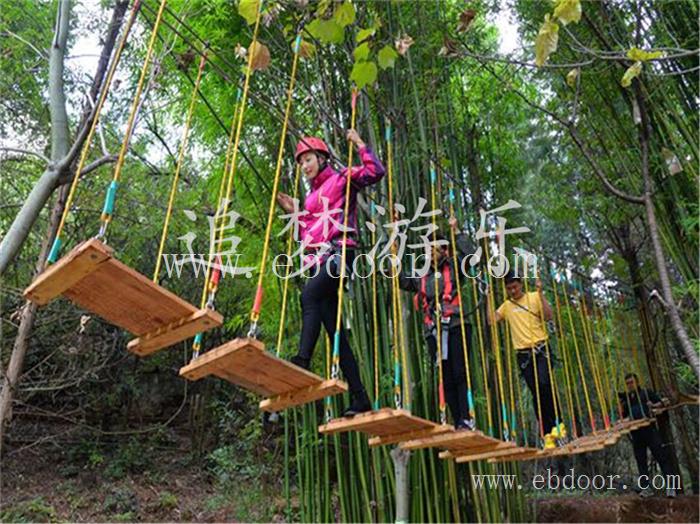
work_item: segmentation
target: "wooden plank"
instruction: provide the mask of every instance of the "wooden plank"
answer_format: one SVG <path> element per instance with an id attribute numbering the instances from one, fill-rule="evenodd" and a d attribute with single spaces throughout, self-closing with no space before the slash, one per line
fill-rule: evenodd
<path id="1" fill-rule="evenodd" d="M 406 411 L 389 408 L 383 408 L 378 410 L 359 414 L 352 417 L 347 417 L 335 419 L 323 425 L 318 428 L 319 433 L 331 435 L 333 434 L 351 431 L 356 431 L 368 433 L 372 434 L 372 429 L 382 425 L 385 421 L 395 418 L 400 418 L 405 414 L 409 414 Z"/>
<path id="2" fill-rule="evenodd" d="M 163 326 L 195 313 L 197 308 L 116 259 L 112 258 L 100 265 L 99 269 L 87 276 L 65 291 L 64 295 L 77 305 L 140 337 Z"/>
<path id="3" fill-rule="evenodd" d="M 436 447 L 446 448 L 456 446 L 464 448 L 468 448 L 486 444 L 490 442 L 498 442 L 498 439 L 494 439 L 486 436 L 480 431 L 459 430 L 454 430 L 451 432 L 412 440 L 401 443 L 401 448 L 409 450 L 422 449 Z"/>
<path id="4" fill-rule="evenodd" d="M 489 451 L 482 453 L 470 454 L 459 456 L 455 458 L 456 462 L 461 463 L 469 462 L 488 459 L 498 457 L 511 455 L 515 454 L 513 449 L 497 449 L 495 450 Z M 541 451 L 534 448 L 519 448 L 523 453 L 527 451 Z"/>
<path id="5" fill-rule="evenodd" d="M 44 305 L 63 293 L 88 275 L 95 271 L 101 264 L 109 260 L 112 256 L 112 249 L 96 239 L 91 239 L 80 244 L 65 256 L 42 272 L 25 290 L 23 294 L 25 298 L 38 305 Z"/>
<path id="6" fill-rule="evenodd" d="M 453 426 L 438 424 L 434 424 L 434 426 L 423 429 L 409 431 L 381 436 L 374 436 L 370 438 L 368 442 L 370 447 L 374 447 L 404 442 L 410 440 L 425 438 L 454 430 Z"/>
<path id="7" fill-rule="evenodd" d="M 253 392 L 270 398 L 261 401 L 260 408 L 266 411 L 277 411 L 348 391 L 348 387 L 344 382 L 337 379 L 326 380 L 308 371 L 277 357 L 266 351 L 263 343 L 255 339 L 238 338 L 205 353 L 181 368 L 179 374 L 190 380 L 198 380 L 207 376 L 213 375 Z"/>
<path id="8" fill-rule="evenodd" d="M 337 379 L 324 380 L 324 381 L 317 385 L 310 386 L 292 391 L 288 393 L 265 399 L 260 402 L 259 406 L 261 410 L 270 412 L 279 411 L 292 407 L 316 401 L 317 400 L 343 393 L 348 391 L 348 387 L 346 383 Z"/>
<path id="9" fill-rule="evenodd" d="M 513 442 L 498 441 L 493 443 L 492 443 L 475 448 L 467 452 L 463 453 L 450 451 L 448 450 L 439 452 L 438 456 L 442 459 L 446 459 L 455 458 L 458 456 L 480 453 L 500 449 L 516 448 L 516 444 Z"/>
<path id="10" fill-rule="evenodd" d="M 179 370 L 179 375 L 191 380 L 197 380 L 211 374 L 214 369 L 223 369 L 222 363 L 224 357 L 239 349 L 243 351 L 248 347 L 251 354 L 255 349 L 260 349 L 264 350 L 264 345 L 260 341 L 253 339 L 234 339 L 234 340 L 204 353 Z"/>
<path id="11" fill-rule="evenodd" d="M 197 333 L 207 331 L 223 324 L 223 316 L 219 313 L 208 308 L 203 308 L 188 316 L 161 327 L 152 332 L 146 334 L 141 337 L 132 340 L 127 344 L 127 349 L 131 352 L 141 356 L 149 355 L 158 350 L 195 336 Z"/>

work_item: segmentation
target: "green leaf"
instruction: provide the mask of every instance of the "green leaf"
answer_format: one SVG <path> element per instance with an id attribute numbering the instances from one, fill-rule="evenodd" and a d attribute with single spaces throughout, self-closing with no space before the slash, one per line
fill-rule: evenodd
<path id="1" fill-rule="evenodd" d="M 581 19 L 582 11 L 580 0 L 558 0 L 554 10 L 553 16 L 561 21 L 562 25 L 566 25 L 570 22 L 578 23 Z"/>
<path id="2" fill-rule="evenodd" d="M 375 34 L 376 30 L 375 26 L 370 28 L 364 29 L 360 29 L 357 34 L 356 37 L 356 41 L 359 43 L 371 37 Z"/>
<path id="3" fill-rule="evenodd" d="M 572 88 L 574 88 L 576 84 L 577 79 L 579 75 L 579 68 L 574 68 L 570 70 L 566 76 L 566 81 L 568 86 Z"/>
<path id="4" fill-rule="evenodd" d="M 371 61 L 361 62 L 355 63 L 351 73 L 350 78 L 357 85 L 358 89 L 362 89 L 365 86 L 374 83 L 377 77 L 377 67 L 375 63 Z"/>
<path id="5" fill-rule="evenodd" d="M 642 62 L 647 61 L 653 59 L 660 58 L 664 56 L 664 52 L 660 51 L 652 51 L 650 52 L 642 50 L 636 47 L 633 47 L 628 51 L 626 55 L 628 58 L 637 62 Z"/>
<path id="6" fill-rule="evenodd" d="M 535 62 L 538 67 L 541 67 L 548 59 L 551 54 L 557 49 L 558 39 L 558 32 L 559 26 L 554 22 L 550 20 L 549 13 L 545 17 L 544 22 L 540 28 L 535 43 Z"/>
<path id="7" fill-rule="evenodd" d="M 638 61 L 626 70 L 620 82 L 622 86 L 626 88 L 630 86 L 633 79 L 640 75 L 642 70 L 642 62 Z"/>
<path id="8" fill-rule="evenodd" d="M 315 19 L 308 25 L 307 29 L 310 34 L 324 43 L 341 43 L 344 38 L 344 31 L 342 27 L 337 24 L 334 20 L 323 20 Z"/>
<path id="9" fill-rule="evenodd" d="M 378 52 L 377 59 L 378 64 L 381 69 L 387 69 L 393 67 L 398 54 L 391 45 L 386 45 Z"/>
<path id="10" fill-rule="evenodd" d="M 336 10 L 334 14 L 333 18 L 337 24 L 343 28 L 351 24 L 355 21 L 356 15 L 354 6 L 348 1 L 346 1 L 339 6 Z"/>
<path id="11" fill-rule="evenodd" d="M 259 0 L 240 0 L 238 8 L 238 12 L 246 21 L 250 25 L 254 24 L 257 18 L 258 11 L 260 2 Z"/>
<path id="12" fill-rule="evenodd" d="M 319 3 L 318 8 L 316 12 L 316 16 L 319 18 L 323 17 L 330 6 L 331 2 L 331 0 L 321 0 Z"/>
<path id="13" fill-rule="evenodd" d="M 369 43 L 365 42 L 356 47 L 353 52 L 353 56 L 356 62 L 360 62 L 365 61 L 368 59 L 370 51 Z"/>

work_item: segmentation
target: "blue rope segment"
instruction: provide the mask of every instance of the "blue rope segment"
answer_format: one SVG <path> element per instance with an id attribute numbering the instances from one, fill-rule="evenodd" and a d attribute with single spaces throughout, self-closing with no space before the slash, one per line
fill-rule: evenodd
<path id="1" fill-rule="evenodd" d="M 107 191 L 106 195 L 103 209 L 102 213 L 103 217 L 110 217 L 113 213 L 116 195 L 116 193 L 118 186 L 118 182 L 113 180 L 110 184 Z"/>
<path id="2" fill-rule="evenodd" d="M 51 248 L 48 258 L 48 263 L 55 263 L 58 258 L 62 244 L 62 241 L 58 235 L 54 241 Z"/>

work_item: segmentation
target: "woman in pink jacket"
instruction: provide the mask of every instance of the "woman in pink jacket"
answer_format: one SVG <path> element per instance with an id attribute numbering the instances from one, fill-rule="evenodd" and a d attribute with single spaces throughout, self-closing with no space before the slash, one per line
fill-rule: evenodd
<path id="1" fill-rule="evenodd" d="M 330 338 L 334 339 L 338 301 L 339 271 L 343 237 L 342 227 L 345 202 L 347 167 L 338 173 L 330 164 L 330 152 L 323 140 L 313 137 L 305 137 L 298 143 L 295 157 L 311 187 L 311 192 L 305 197 L 304 208 L 306 213 L 299 223 L 299 234 L 308 254 L 316 256 L 315 263 L 320 265 L 318 272 L 312 271 L 313 277 L 306 282 L 301 294 L 302 314 L 303 323 L 298 352 L 290 361 L 305 369 L 309 367 L 322 322 Z M 361 188 L 378 182 L 385 173 L 384 167 L 355 131 L 349 130 L 346 137 L 357 147 L 362 165 L 350 168 L 351 181 L 346 254 L 346 267 L 351 267 L 357 245 L 354 235 L 356 231 L 356 209 L 357 193 Z M 345 332 L 341 326 L 339 356 L 341 369 L 349 385 L 351 400 L 350 406 L 344 413 L 344 417 L 371 410 L 371 404 L 361 380 L 358 366 Z M 289 213 L 294 211 L 293 198 L 283 193 L 278 193 L 278 204 Z"/>

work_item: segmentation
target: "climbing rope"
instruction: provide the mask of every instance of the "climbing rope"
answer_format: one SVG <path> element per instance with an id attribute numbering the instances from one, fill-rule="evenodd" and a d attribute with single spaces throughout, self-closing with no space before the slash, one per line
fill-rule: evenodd
<path id="1" fill-rule="evenodd" d="M 232 126 L 232 132 L 229 137 L 230 157 L 224 169 L 224 176 L 221 181 L 219 190 L 216 214 L 213 221 L 214 225 L 214 237 L 218 232 L 218 237 L 215 241 L 210 242 L 207 268 L 202 295 L 202 307 L 214 308 L 216 295 L 222 272 L 222 259 L 217 256 L 217 267 L 211 272 L 211 266 L 214 259 L 216 245 L 222 242 L 225 227 L 220 227 L 220 222 L 227 216 L 237 165 L 237 159 L 244 118 L 253 60 L 255 53 L 250 51 L 245 71 L 243 89 L 237 91 L 236 104 Z M 250 49 L 255 48 L 260 23 L 262 2 L 259 1 Z M 193 344 L 193 360 L 199 357 L 203 336 L 201 332 L 195 336 Z M 233 136 L 233 142 L 231 145 L 231 136 Z M 225 173 L 228 166 L 228 174 Z M 227 154 L 229 150 L 227 146 Z"/>
<path id="2" fill-rule="evenodd" d="M 343 220 L 343 231 L 340 266 L 340 282 L 338 288 L 338 304 L 331 362 L 331 378 L 336 379 L 339 374 L 341 321 L 344 290 L 344 280 L 346 272 L 347 233 L 348 227 L 352 172 L 353 142 L 348 140 L 348 157 L 346 179 L 345 196 Z M 351 97 L 351 109 L 350 128 L 354 130 L 356 123 L 356 109 L 358 92 L 357 89 L 353 89 Z"/>
<path id="3" fill-rule="evenodd" d="M 101 216 L 101 225 L 97 238 L 101 238 L 105 236 L 108 226 L 111 221 L 118 187 L 121 174 L 134 129 L 136 117 L 140 107 L 140 99 L 150 65 L 156 39 L 165 6 L 167 0 L 161 0 L 160 6 L 156 17 L 144 60 L 142 67 L 140 76 L 132 102 L 125 133 L 115 167 L 112 181 L 108 188 Z"/>
<path id="4" fill-rule="evenodd" d="M 74 198 L 75 192 L 87 159 L 92 141 L 99 122 L 99 117 L 108 94 L 113 78 L 132 27 L 140 9 L 141 0 L 136 0 L 133 4 L 129 19 L 126 25 L 103 83 L 98 101 L 93 110 L 94 116 L 88 133 L 86 137 L 70 188 L 65 205 L 49 255 L 47 259 L 46 266 L 57 261 L 62 245 L 61 235 Z"/>
<path id="5" fill-rule="evenodd" d="M 163 253 L 173 209 L 173 205 L 182 165 L 187 147 L 192 118 L 202 77 L 207 59 L 205 53 L 201 56 L 197 75 L 186 117 L 177 160 L 166 211 L 159 247 L 153 278 L 153 282 L 157 284 L 161 265 L 161 260 Z"/>
<path id="6" fill-rule="evenodd" d="M 442 358 L 442 312 L 438 281 L 440 273 L 437 263 L 437 258 L 431 254 L 433 267 L 433 274 L 435 305 L 436 345 L 436 354 L 438 366 L 438 392 L 440 423 L 444 425 L 447 424 L 445 395 L 444 386 Z M 433 163 L 431 161 L 430 170 L 431 206 L 433 210 L 437 209 L 436 194 L 436 184 L 437 180 L 436 171 Z M 431 218 L 433 229 L 433 244 L 437 250 L 437 226 L 435 213 L 433 213 Z"/>
<path id="7" fill-rule="evenodd" d="M 251 325 L 247 336 L 257 338 L 257 324 L 259 319 L 264 293 L 263 282 L 267 260 L 276 204 L 276 200 L 283 163 L 287 131 L 291 109 L 298 62 L 301 43 L 301 35 L 297 35 L 294 46 L 294 55 L 292 65 L 292 70 L 288 87 L 284 118 L 280 138 L 272 191 L 268 213 L 265 234 L 261 256 L 260 268 L 254 302 L 250 315 Z"/>
<path id="8" fill-rule="evenodd" d="M 467 403 L 470 417 L 474 424 L 476 424 L 476 416 L 473 397 L 470 364 L 468 349 L 468 345 L 464 315 L 464 303 L 462 295 L 460 274 L 461 270 L 457 253 L 456 237 L 453 229 L 450 226 L 450 232 L 453 260 L 456 288 L 459 303 L 460 327 L 467 385 Z M 455 197 L 453 184 L 450 184 L 449 191 L 450 214 L 452 218 L 455 218 L 455 207 L 454 205 Z"/>

